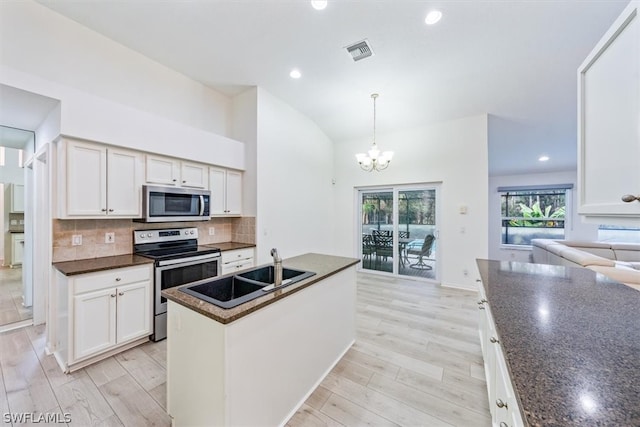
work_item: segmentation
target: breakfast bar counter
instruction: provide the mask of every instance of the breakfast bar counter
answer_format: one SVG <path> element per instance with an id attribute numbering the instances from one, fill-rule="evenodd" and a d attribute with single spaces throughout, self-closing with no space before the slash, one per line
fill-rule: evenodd
<path id="1" fill-rule="evenodd" d="M 640 292 L 587 269 L 526 263 L 477 260 L 482 282 L 480 290 L 487 302 L 479 301 L 481 313 L 490 312 L 495 325 L 496 340 L 490 343 L 499 343 L 504 356 L 523 422 L 532 426 L 545 425 L 569 426 L 600 425 L 640 426 Z"/>

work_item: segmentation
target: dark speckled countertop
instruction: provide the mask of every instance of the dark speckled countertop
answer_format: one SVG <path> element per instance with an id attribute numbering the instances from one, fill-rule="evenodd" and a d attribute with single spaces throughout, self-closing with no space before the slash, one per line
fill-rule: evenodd
<path id="1" fill-rule="evenodd" d="M 67 276 L 75 275 L 118 268 L 133 266 L 144 264 L 149 264 L 154 262 L 152 259 L 132 254 L 77 260 L 53 263 L 53 266 L 62 273 Z"/>
<path id="2" fill-rule="evenodd" d="M 525 263 L 478 260 L 477 262 L 486 294 L 510 373 L 511 380 L 518 395 L 524 420 L 534 426 L 640 426 L 640 292 L 587 269 Z"/>
<path id="3" fill-rule="evenodd" d="M 358 263 L 359 259 L 311 253 L 283 260 L 283 267 L 315 272 L 316 274 L 309 278 L 292 284 L 245 303 L 229 309 L 224 309 L 180 291 L 179 288 L 184 286 L 172 288 L 162 291 L 162 295 L 168 299 L 224 324 L 230 323 L 280 299 L 314 284 L 326 278 Z"/>

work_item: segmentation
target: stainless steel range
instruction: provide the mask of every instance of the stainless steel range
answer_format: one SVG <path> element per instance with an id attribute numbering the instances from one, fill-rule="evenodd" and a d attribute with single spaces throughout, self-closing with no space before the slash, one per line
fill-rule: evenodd
<path id="1" fill-rule="evenodd" d="M 155 259 L 154 292 L 154 332 L 150 339 L 154 341 L 159 341 L 167 337 L 167 300 L 160 295 L 162 290 L 192 282 L 221 275 L 220 249 L 213 247 L 198 245 L 198 228 L 173 228 L 171 229 L 139 230 L 134 231 L 134 252 L 139 255 Z"/>

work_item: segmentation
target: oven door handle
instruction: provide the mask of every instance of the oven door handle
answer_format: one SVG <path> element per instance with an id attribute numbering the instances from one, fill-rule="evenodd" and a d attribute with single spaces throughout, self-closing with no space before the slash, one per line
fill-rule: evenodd
<path id="1" fill-rule="evenodd" d="M 222 256 L 218 253 L 214 254 L 207 254 L 203 255 L 184 258 L 174 259 L 168 260 L 158 261 L 158 265 L 159 267 L 179 264 L 183 264 L 198 261 L 209 260 L 213 260 Z"/>

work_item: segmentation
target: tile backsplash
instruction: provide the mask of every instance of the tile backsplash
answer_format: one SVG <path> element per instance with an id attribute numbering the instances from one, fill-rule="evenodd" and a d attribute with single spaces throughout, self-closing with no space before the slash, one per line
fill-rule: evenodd
<path id="1" fill-rule="evenodd" d="M 199 244 L 212 244 L 230 241 L 255 244 L 255 217 L 242 217 L 240 218 L 214 218 L 208 221 L 167 223 L 141 223 L 126 219 L 53 220 L 53 262 L 57 262 L 127 254 L 131 253 L 133 248 L 133 231 L 144 229 L 198 227 Z M 72 235 L 82 235 L 82 245 L 72 246 Z M 105 233 L 114 233 L 114 243 L 105 243 Z M 214 230 L 214 234 L 210 236 L 209 231 L 212 226 Z"/>

